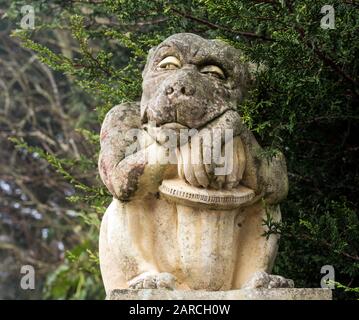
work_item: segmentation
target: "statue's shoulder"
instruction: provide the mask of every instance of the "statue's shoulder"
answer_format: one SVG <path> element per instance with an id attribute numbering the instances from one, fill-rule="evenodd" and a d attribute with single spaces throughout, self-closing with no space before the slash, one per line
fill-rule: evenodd
<path id="1" fill-rule="evenodd" d="M 116 105 L 110 109 L 106 115 L 105 119 L 108 118 L 115 117 L 119 118 L 124 117 L 128 116 L 126 115 L 140 116 L 140 102 L 136 101 L 138 102 L 124 102 L 120 104 Z"/>
<path id="2" fill-rule="evenodd" d="M 110 109 L 106 115 L 102 126 L 111 127 L 117 127 L 119 126 L 124 128 L 127 127 L 135 127 L 139 128 L 141 126 L 140 115 L 140 102 L 125 102 L 120 104 L 119 104 Z"/>

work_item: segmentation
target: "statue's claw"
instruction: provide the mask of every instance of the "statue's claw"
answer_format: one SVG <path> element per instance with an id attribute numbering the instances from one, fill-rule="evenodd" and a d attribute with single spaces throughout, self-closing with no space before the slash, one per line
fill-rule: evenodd
<path id="1" fill-rule="evenodd" d="M 174 289 L 175 287 L 176 278 L 171 274 L 169 273 L 145 272 L 134 278 L 128 282 L 128 284 L 129 288 L 134 289 Z"/>
<path id="2" fill-rule="evenodd" d="M 255 272 L 249 280 L 244 284 L 242 288 L 244 289 L 267 288 L 269 289 L 274 288 L 293 288 L 294 284 L 293 280 L 284 278 L 284 277 L 276 275 L 271 275 L 265 272 Z"/>

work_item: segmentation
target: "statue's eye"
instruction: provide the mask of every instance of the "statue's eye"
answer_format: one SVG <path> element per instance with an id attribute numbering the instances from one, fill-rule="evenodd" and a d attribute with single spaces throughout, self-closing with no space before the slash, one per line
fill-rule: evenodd
<path id="1" fill-rule="evenodd" d="M 169 56 L 165 58 L 158 64 L 158 68 L 172 70 L 181 68 L 181 62 L 176 57 L 172 56 Z"/>
<path id="2" fill-rule="evenodd" d="M 200 70 L 201 73 L 209 74 L 213 75 L 218 78 L 223 79 L 225 79 L 225 75 L 222 69 L 215 65 L 207 65 L 203 67 Z"/>

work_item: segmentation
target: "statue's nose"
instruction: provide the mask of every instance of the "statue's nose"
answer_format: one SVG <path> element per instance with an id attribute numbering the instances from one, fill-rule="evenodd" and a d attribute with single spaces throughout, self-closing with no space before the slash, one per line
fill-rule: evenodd
<path id="1" fill-rule="evenodd" d="M 185 95 L 186 96 L 190 96 L 194 95 L 195 91 L 195 86 L 192 84 L 187 83 L 183 83 L 179 82 L 180 83 L 174 83 L 176 84 L 166 86 L 165 91 L 165 93 L 168 97 Z"/>

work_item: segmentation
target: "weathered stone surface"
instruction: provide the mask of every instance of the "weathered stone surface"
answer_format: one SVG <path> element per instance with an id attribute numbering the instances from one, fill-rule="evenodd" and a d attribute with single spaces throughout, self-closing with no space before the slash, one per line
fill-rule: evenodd
<path id="1" fill-rule="evenodd" d="M 180 179 L 174 179 L 172 180 L 164 180 L 160 186 L 159 190 L 164 197 L 165 198 L 187 206 L 207 208 L 215 210 L 221 210 L 226 209 L 228 210 L 237 208 L 246 203 L 250 202 L 255 196 L 254 191 L 243 186 L 229 190 L 212 190 L 200 189 L 188 185 L 187 183 Z"/>
<path id="2" fill-rule="evenodd" d="M 169 290 L 159 289 L 150 289 L 136 290 L 130 289 L 114 290 L 110 292 L 107 297 L 108 300 L 332 300 L 332 292 L 330 289 L 310 288 L 278 288 L 276 289 L 245 289 L 222 291 L 192 291 Z"/>
<path id="3" fill-rule="evenodd" d="M 187 33 L 173 35 L 151 50 L 143 74 L 143 93 L 140 103 L 126 103 L 114 107 L 105 118 L 100 134 L 101 148 L 99 159 L 99 169 L 102 180 L 114 197 L 102 220 L 100 235 L 100 259 L 101 271 L 107 294 L 115 289 L 138 288 L 173 288 L 181 290 L 197 290 L 220 291 L 240 289 L 243 285 L 269 287 L 291 285 L 291 281 L 279 281 L 277 276 L 270 275 L 277 251 L 278 235 L 263 236 L 267 228 L 262 222 L 269 214 L 274 222 L 282 220 L 279 203 L 287 195 L 288 185 L 285 159 L 280 153 L 270 159 L 263 157 L 263 150 L 242 120 L 237 107 L 243 100 L 249 81 L 247 66 L 240 51 L 221 41 L 204 39 L 196 35 Z M 166 133 L 171 130 L 177 133 L 182 129 L 192 129 L 191 141 L 185 141 L 178 136 L 174 138 L 175 163 L 166 161 L 168 154 Z M 225 150 L 224 161 L 231 170 L 222 172 L 215 162 L 208 163 L 204 160 L 208 150 L 212 152 L 214 140 L 219 142 L 219 153 Z M 136 143 L 128 137 L 137 129 Z M 228 141 L 225 134 L 229 129 L 232 135 Z M 155 156 L 156 162 L 149 161 Z M 263 277 L 257 278 L 260 271 Z M 133 152 L 127 152 L 134 146 Z"/>
<path id="4" fill-rule="evenodd" d="M 253 288 L 251 289 L 260 288 L 266 288 L 270 289 L 275 288 L 293 288 L 294 284 L 293 280 L 287 279 L 281 276 L 275 275 L 270 275 L 265 272 L 255 272 L 252 276 L 242 287 L 243 289 L 248 288 Z"/>

